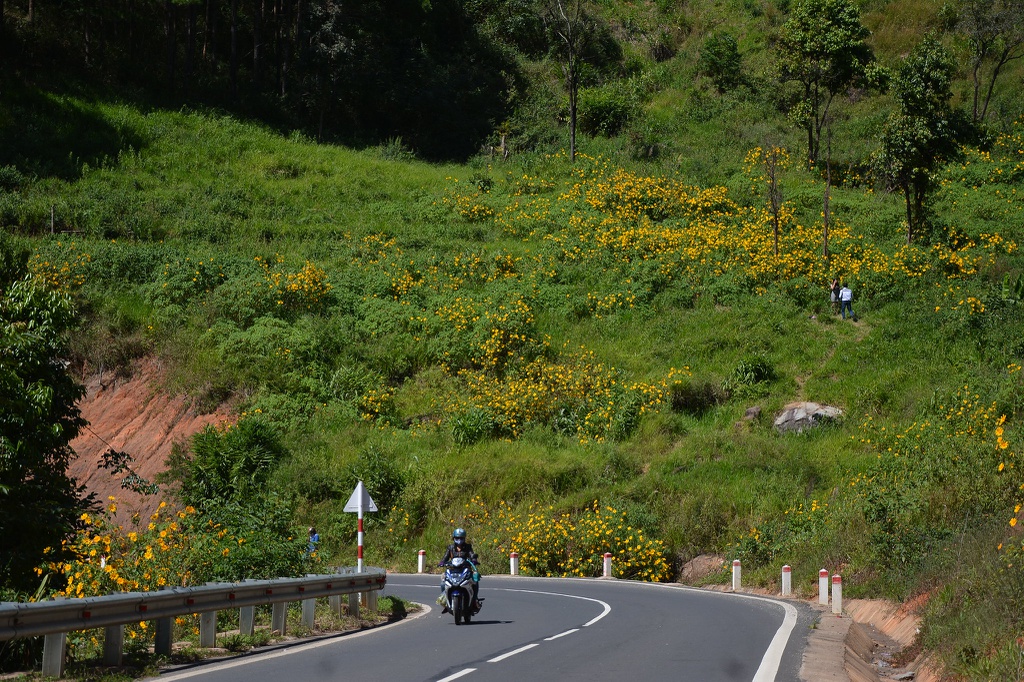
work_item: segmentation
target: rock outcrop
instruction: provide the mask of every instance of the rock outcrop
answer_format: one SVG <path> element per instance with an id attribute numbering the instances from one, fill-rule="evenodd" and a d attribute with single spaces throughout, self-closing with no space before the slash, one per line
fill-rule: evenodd
<path id="1" fill-rule="evenodd" d="M 833 423 L 841 419 L 844 412 L 839 408 L 812 402 L 794 402 L 785 406 L 774 422 L 775 429 L 780 433 L 793 432 L 800 432 L 827 424 Z"/>

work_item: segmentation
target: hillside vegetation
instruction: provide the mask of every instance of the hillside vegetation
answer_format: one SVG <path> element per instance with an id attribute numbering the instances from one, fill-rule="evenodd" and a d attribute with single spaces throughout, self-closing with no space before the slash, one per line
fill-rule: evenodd
<path id="1" fill-rule="evenodd" d="M 140 106 L 83 77 L 73 89 L 24 70 L 6 79 L 0 113 L 0 218 L 11 246 L 28 248 L 28 278 L 75 301 L 79 321 L 67 348 L 76 372 L 129 371 L 135 358 L 158 355 L 169 369 L 169 390 L 190 394 L 199 410 L 232 405 L 238 423 L 208 430 L 176 450 L 160 488 L 180 506 L 132 529 L 114 529 L 101 512 L 82 516 L 72 559 L 49 557 L 53 588 L 71 595 L 308 570 L 313 565 L 355 563 L 355 521 L 342 509 L 357 480 L 363 480 L 381 511 L 367 517 L 367 563 L 411 570 L 420 547 L 439 556 L 453 528 L 466 527 L 488 570 L 499 571 L 516 550 L 526 572 L 543 575 L 596 575 L 605 551 L 614 552 L 620 577 L 669 581 L 701 553 L 743 560 L 745 580 L 773 586 L 784 563 L 793 566 L 796 589 L 812 593 L 820 567 L 841 573 L 850 596 L 927 597 L 922 643 L 954 674 L 977 680 L 1020 678 L 1024 545 L 1018 531 L 1024 480 L 1015 460 L 1024 406 L 1024 266 L 1024 130 L 1019 61 L 1006 66 L 984 120 L 971 122 L 971 77 L 962 52 L 948 105 L 964 118 L 958 145 L 931 168 L 921 213 L 903 199 L 919 187 L 877 161 L 892 110 L 912 115 L 900 90 L 899 67 L 927 32 L 951 24 L 936 3 L 860 3 L 869 44 L 895 77 L 889 94 L 866 82 L 837 97 L 815 160 L 773 81 L 778 32 L 800 3 L 723 2 L 691 7 L 601 4 L 594 11 L 607 29 L 601 69 L 583 74 L 577 158 L 568 158 L 557 55 L 503 44 L 525 84 L 504 122 L 471 143 L 490 147 L 463 160 L 411 146 L 399 122 L 350 146 L 326 144 L 286 106 L 261 123 L 250 109 Z M 844 419 L 802 434 L 777 434 L 771 422 L 783 406 L 798 399 L 838 406 Z M 858 321 L 842 320 L 832 309 L 826 286 L 834 276 L 851 285 Z M 743 58 L 734 73 L 703 56 L 727 33 Z M 496 3 L 479 26 L 492 32 L 512 5 Z M 315 525 L 324 541 L 304 554 L 306 525 Z M 110 556 L 115 575 L 87 560 L 93 550 Z M 727 581 L 725 570 L 702 581 Z"/>

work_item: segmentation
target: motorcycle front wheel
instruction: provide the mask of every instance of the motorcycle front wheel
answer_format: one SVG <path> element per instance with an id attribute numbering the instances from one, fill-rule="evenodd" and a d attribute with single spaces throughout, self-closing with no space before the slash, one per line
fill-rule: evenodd
<path id="1" fill-rule="evenodd" d="M 463 603 L 463 595 L 458 593 L 452 596 L 452 609 L 456 626 L 457 625 L 461 625 L 464 612 Z"/>

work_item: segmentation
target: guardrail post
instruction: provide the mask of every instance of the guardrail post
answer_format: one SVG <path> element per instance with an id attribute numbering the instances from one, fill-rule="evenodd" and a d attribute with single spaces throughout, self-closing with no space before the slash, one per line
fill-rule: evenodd
<path id="1" fill-rule="evenodd" d="M 200 627 L 199 646 L 203 648 L 212 648 L 216 646 L 217 623 L 217 611 L 208 611 L 200 614 Z"/>
<path id="2" fill-rule="evenodd" d="M 42 666 L 42 673 L 43 677 L 59 678 L 63 676 L 66 648 L 66 633 L 60 633 L 58 634 L 50 634 L 44 636 L 44 644 Z"/>
<path id="3" fill-rule="evenodd" d="M 272 607 L 271 628 L 272 632 L 276 632 L 279 636 L 283 636 L 286 632 L 287 602 L 275 602 Z"/>
<path id="4" fill-rule="evenodd" d="M 607 551 L 603 556 L 603 577 L 608 578 L 612 578 L 612 564 L 613 554 Z"/>
<path id="5" fill-rule="evenodd" d="M 173 617 L 164 617 L 156 620 L 154 651 L 157 655 L 162 655 L 169 656 L 172 652 L 173 626 Z"/>
<path id="6" fill-rule="evenodd" d="M 791 577 L 791 567 L 787 565 L 782 566 L 781 587 L 781 593 L 784 597 L 792 594 Z"/>
<path id="7" fill-rule="evenodd" d="M 377 612 L 377 599 L 378 591 L 374 589 L 369 591 L 366 593 L 367 605 L 367 609 L 373 612 Z"/>
<path id="8" fill-rule="evenodd" d="M 738 591 L 741 589 L 741 562 L 739 559 L 735 559 L 732 563 L 732 591 Z"/>
<path id="9" fill-rule="evenodd" d="M 510 574 L 514 576 L 519 575 L 519 556 L 518 552 L 510 552 Z"/>
<path id="10" fill-rule="evenodd" d="M 255 628 L 255 606 L 244 606 L 239 608 L 239 629 L 240 635 L 247 636 L 253 636 Z"/>
<path id="11" fill-rule="evenodd" d="M 841 575 L 837 574 L 832 577 L 832 611 L 834 614 L 841 615 L 842 611 L 842 580 Z"/>
<path id="12" fill-rule="evenodd" d="M 123 646 L 125 625 L 121 625 L 104 627 L 103 664 L 109 666 L 120 666 L 123 661 Z"/>
<path id="13" fill-rule="evenodd" d="M 332 612 L 339 617 L 343 615 L 342 606 L 342 602 L 341 595 L 330 595 L 328 599 L 329 599 L 329 605 Z"/>
<path id="14" fill-rule="evenodd" d="M 302 601 L 302 614 L 301 619 L 302 625 L 313 630 L 314 625 L 315 609 L 316 599 L 306 599 Z"/>
<path id="15" fill-rule="evenodd" d="M 418 551 L 418 573 L 425 573 L 425 567 L 426 551 L 422 549 Z"/>
<path id="16" fill-rule="evenodd" d="M 360 613 L 360 594 L 353 592 L 348 594 L 348 614 L 352 617 L 358 618 Z"/>
<path id="17" fill-rule="evenodd" d="M 821 605 L 826 605 L 829 603 L 828 590 L 828 583 L 829 573 L 827 569 L 822 568 L 819 572 L 819 596 L 818 603 Z"/>

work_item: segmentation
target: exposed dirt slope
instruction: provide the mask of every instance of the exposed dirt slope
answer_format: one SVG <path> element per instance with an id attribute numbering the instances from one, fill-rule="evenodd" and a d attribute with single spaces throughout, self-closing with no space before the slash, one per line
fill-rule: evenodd
<path id="1" fill-rule="evenodd" d="M 162 369 L 156 360 L 147 359 L 137 365 L 131 379 L 118 379 L 109 373 L 89 375 L 84 382 L 88 393 L 78 405 L 89 425 L 71 445 L 79 456 L 71 464 L 70 473 L 103 503 L 110 496 L 117 497 L 119 522 L 127 522 L 136 511 L 145 519 L 156 509 L 163 496 L 162 492 L 155 496 L 143 496 L 121 488 L 121 478 L 100 467 L 101 455 L 110 448 L 129 453 L 136 459 L 132 466 L 139 475 L 150 481 L 163 469 L 173 443 L 186 439 L 209 424 L 231 419 L 229 412 L 221 411 L 210 414 L 196 414 L 187 396 L 172 396 L 161 391 Z"/>

